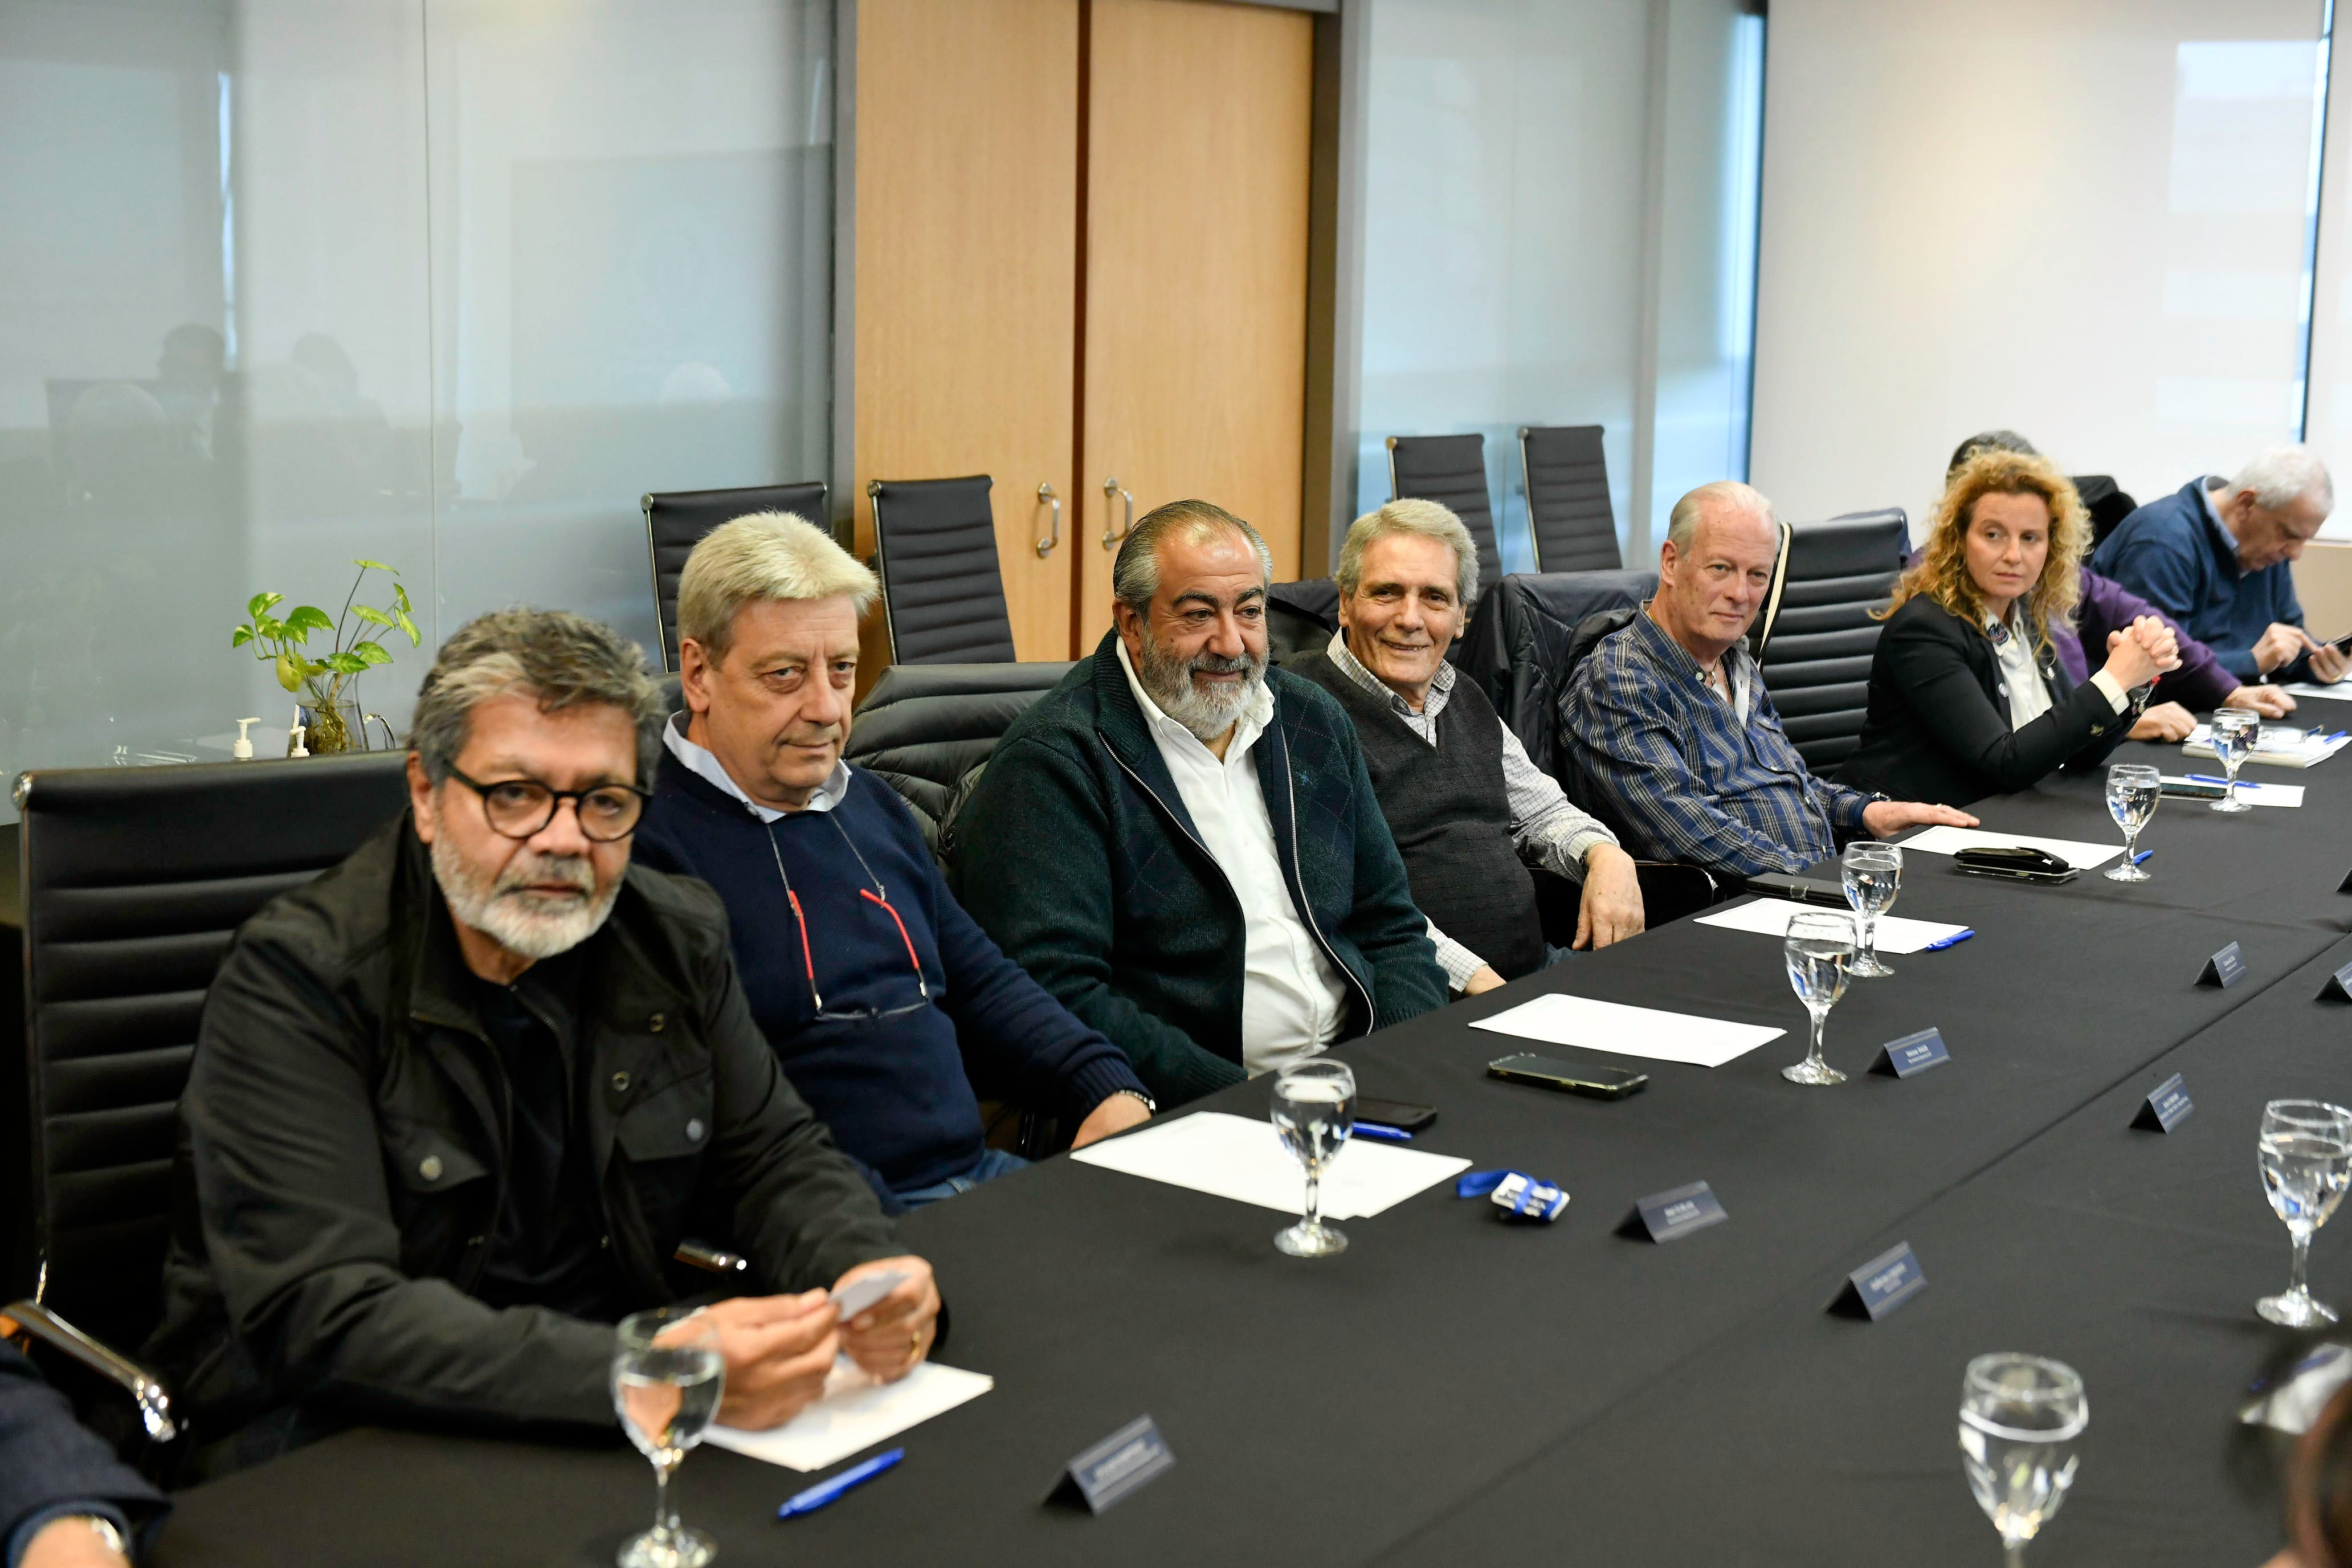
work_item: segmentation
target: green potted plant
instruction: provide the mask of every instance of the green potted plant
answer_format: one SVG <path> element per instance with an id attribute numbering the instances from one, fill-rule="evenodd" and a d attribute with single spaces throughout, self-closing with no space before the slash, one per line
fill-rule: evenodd
<path id="1" fill-rule="evenodd" d="M 250 647 L 257 659 L 274 666 L 277 680 L 289 693 L 300 693 L 315 716 L 305 745 L 314 754 L 364 749 L 355 679 L 368 668 L 390 664 L 393 657 L 375 639 L 357 635 L 370 626 L 394 629 L 404 635 L 413 647 L 421 646 L 421 635 L 397 570 L 381 562 L 354 557 L 359 571 L 340 616 L 331 619 L 316 605 L 299 605 L 280 619 L 270 613 L 286 596 L 277 593 L 257 593 L 248 603 L 249 620 L 233 629 L 232 647 Z M 392 607 L 382 609 L 354 602 L 367 571 L 383 571 L 394 579 Z M 333 634 L 330 651 L 316 659 L 307 653 L 309 637 L 316 630 Z"/>

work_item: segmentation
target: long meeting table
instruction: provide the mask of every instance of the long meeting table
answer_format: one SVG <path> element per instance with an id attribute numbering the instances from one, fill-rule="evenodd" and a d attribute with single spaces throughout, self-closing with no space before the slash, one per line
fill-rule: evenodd
<path id="1" fill-rule="evenodd" d="M 2314 1001 L 2320 978 L 2352 959 L 2352 762 L 2248 774 L 2307 786 L 2305 806 L 2224 816 L 2168 798 L 2142 838 L 2156 881 L 2027 887 L 1959 877 L 1941 856 L 1910 856 L 1898 914 L 1968 924 L 1979 934 L 1948 951 L 1894 957 L 1895 977 L 1854 984 L 1830 1018 L 1829 1054 L 1851 1081 L 1810 1090 L 1780 1079 L 1806 1041 L 1776 940 L 1684 921 L 1339 1048 L 1365 1093 L 1440 1108 L 1415 1147 L 1555 1178 L 1574 1199 L 1556 1226 L 1514 1226 L 1443 1184 L 1371 1219 L 1349 1220 L 1346 1254 L 1309 1262 L 1275 1252 L 1276 1213 L 1056 1158 L 908 1218 L 907 1245 L 933 1261 L 954 1315 L 942 1361 L 993 1376 L 994 1390 L 904 1434 L 905 1464 L 816 1514 L 778 1524 L 775 1506 L 810 1479 L 706 1446 L 683 1467 L 674 1495 L 730 1563 L 1654 1563 L 1992 1562 L 1998 1541 L 1968 1496 L 1953 1435 L 1961 1366 L 1981 1350 L 2039 1350 L 2084 1372 L 2093 1412 L 2078 1494 L 2033 1550 L 2035 1563 L 2258 1563 L 2278 1545 L 2271 1458 L 2235 1431 L 2237 1394 L 2284 1340 L 2251 1306 L 2285 1280 L 2287 1237 L 2261 1197 L 2252 1152 L 2261 1102 L 2288 1093 L 2345 1100 L 2351 1005 Z M 557 1441 L 366 1428 L 184 1494 L 157 1559 L 167 1566 L 254 1560 L 605 1564 L 651 1506 L 649 1468 L 616 1437 Z M 1787 1035 L 1715 1069 L 1628 1058 L 1652 1083 L 1624 1101 L 1589 1100 L 1490 1080 L 1483 1064 L 1525 1044 L 1470 1024 L 1549 990 L 1783 1027 Z M 1148 1412 L 1177 1458 L 1174 1468 L 1098 1518 L 1045 1501 L 1069 1457 Z M 2113 842 L 2095 776 L 1982 803 L 1988 828 Z M 1907 1239 L 1929 1286 L 1876 1324 L 1824 1312 L 1848 1271 Z M 1706 1180 L 1730 1221 L 1664 1246 L 1616 1234 L 1636 1196 Z M 1949 1043 L 1951 1063 L 1902 1082 L 1863 1072 L 1880 1043 L 1932 1025 Z M 2178 1070 L 2198 1109 L 2169 1135 L 2128 1130 L 2131 1103 Z M 2315 1289 L 2352 1305 L 2352 1256 L 2326 1230 L 2315 1248 Z M 2195 984 L 2206 957 L 2238 941 L 2249 973 L 2226 990 Z M 1267 1087 L 1254 1082 L 1187 1107 L 1264 1117 Z M 2177 748 L 2119 752 L 2188 772 Z"/>

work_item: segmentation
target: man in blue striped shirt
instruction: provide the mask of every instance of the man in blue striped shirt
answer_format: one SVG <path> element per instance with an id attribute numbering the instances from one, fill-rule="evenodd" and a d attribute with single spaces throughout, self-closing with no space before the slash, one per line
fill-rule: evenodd
<path id="1" fill-rule="evenodd" d="M 1580 775 L 1581 803 L 1615 831 L 1623 847 L 1637 858 L 1685 862 L 1740 875 L 1797 868 L 1836 855 L 1840 838 L 1887 837 L 1923 823 L 1975 826 L 1977 818 L 1942 805 L 1890 802 L 1813 775 L 1788 739 L 1743 640 L 1768 591 L 1780 543 L 1769 500 L 1746 484 L 1722 480 L 1689 492 L 1674 507 L 1656 594 L 1625 627 L 1603 639 L 1572 676 L 1559 703 L 1565 748 Z"/>

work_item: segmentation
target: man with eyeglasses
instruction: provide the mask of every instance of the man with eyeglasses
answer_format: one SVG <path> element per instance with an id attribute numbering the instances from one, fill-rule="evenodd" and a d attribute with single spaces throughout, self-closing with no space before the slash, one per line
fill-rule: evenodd
<path id="1" fill-rule="evenodd" d="M 1146 1120 L 1154 1108 L 1121 1051 L 1072 1015 L 999 951 L 950 895 L 909 809 L 882 779 L 844 763 L 858 655 L 858 620 L 879 589 L 874 574 L 807 521 L 770 511 L 735 519 L 709 533 L 691 552 L 678 584 L 682 711 L 663 729 L 666 752 L 638 843 L 643 861 L 708 880 L 724 900 L 751 1008 L 795 1085 L 892 1206 L 936 1202 L 1021 1167 L 1019 1156 L 990 1147 L 969 1069 L 1008 1098 L 1064 1117 L 1081 1145 Z"/>
<path id="2" fill-rule="evenodd" d="M 930 1348 L 940 1308 L 929 1265 L 905 1254 L 869 1188 L 782 1075 L 751 1016 L 729 955 L 725 913 L 707 887 L 629 864 L 662 714 L 638 651 L 604 627 L 569 613 L 511 609 L 479 617 L 445 643 L 420 692 L 408 763 L 411 808 L 340 866 L 272 902 L 242 929 L 210 990 L 181 1114 L 180 1204 L 166 1273 L 164 1321 L 149 1350 L 211 1441 L 190 1458 L 196 1476 L 236 1468 L 366 1418 L 614 1426 L 608 1378 L 618 1317 L 713 1289 L 712 1265 L 740 1295 L 709 1307 L 727 1366 L 720 1421 L 757 1428 L 785 1421 L 820 1394 L 838 1351 L 885 1380 L 908 1373 Z M 887 1271 L 899 1281 L 845 1323 L 825 1289 Z"/>

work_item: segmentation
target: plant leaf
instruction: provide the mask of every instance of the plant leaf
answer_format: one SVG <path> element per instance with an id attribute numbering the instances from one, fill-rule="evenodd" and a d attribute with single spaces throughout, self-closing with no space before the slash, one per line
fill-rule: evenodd
<path id="1" fill-rule="evenodd" d="M 353 558 L 353 563 L 364 569 L 373 569 L 384 571 L 395 576 L 399 575 L 397 570 L 382 562 L 362 558 Z"/>
<path id="2" fill-rule="evenodd" d="M 290 613 L 285 623 L 290 632 L 306 632 L 310 629 L 333 631 L 335 623 L 324 611 L 314 605 L 301 605 Z"/>
<path id="3" fill-rule="evenodd" d="M 280 654 L 276 660 L 276 672 L 278 680 L 283 689 L 289 692 L 297 691 L 303 678 L 300 662 L 289 654 Z"/>
<path id="4" fill-rule="evenodd" d="M 405 634 L 413 647 L 421 646 L 421 634 L 415 623 L 407 615 L 404 614 L 398 616 L 399 628 Z"/>
<path id="5" fill-rule="evenodd" d="M 248 614 L 257 620 L 270 608 L 283 600 L 284 595 L 270 593 L 256 594 L 248 603 Z"/>
<path id="6" fill-rule="evenodd" d="M 354 643 L 349 651 L 350 655 L 357 657 L 367 666 L 383 666 L 393 663 L 392 656 L 376 642 L 372 640 L 362 640 Z"/>
<path id="7" fill-rule="evenodd" d="M 354 653 L 349 652 L 336 652 L 329 655 L 319 662 L 323 668 L 348 675 L 355 675 L 362 672 L 368 666 L 369 661 Z"/>
<path id="8" fill-rule="evenodd" d="M 250 624 L 238 626 L 233 632 L 232 647 L 241 647 L 253 640 L 255 633 Z"/>
<path id="9" fill-rule="evenodd" d="M 353 613 L 362 620 L 376 625 L 389 627 L 396 625 L 392 616 L 382 611 L 364 605 L 354 604 L 352 607 Z"/>

